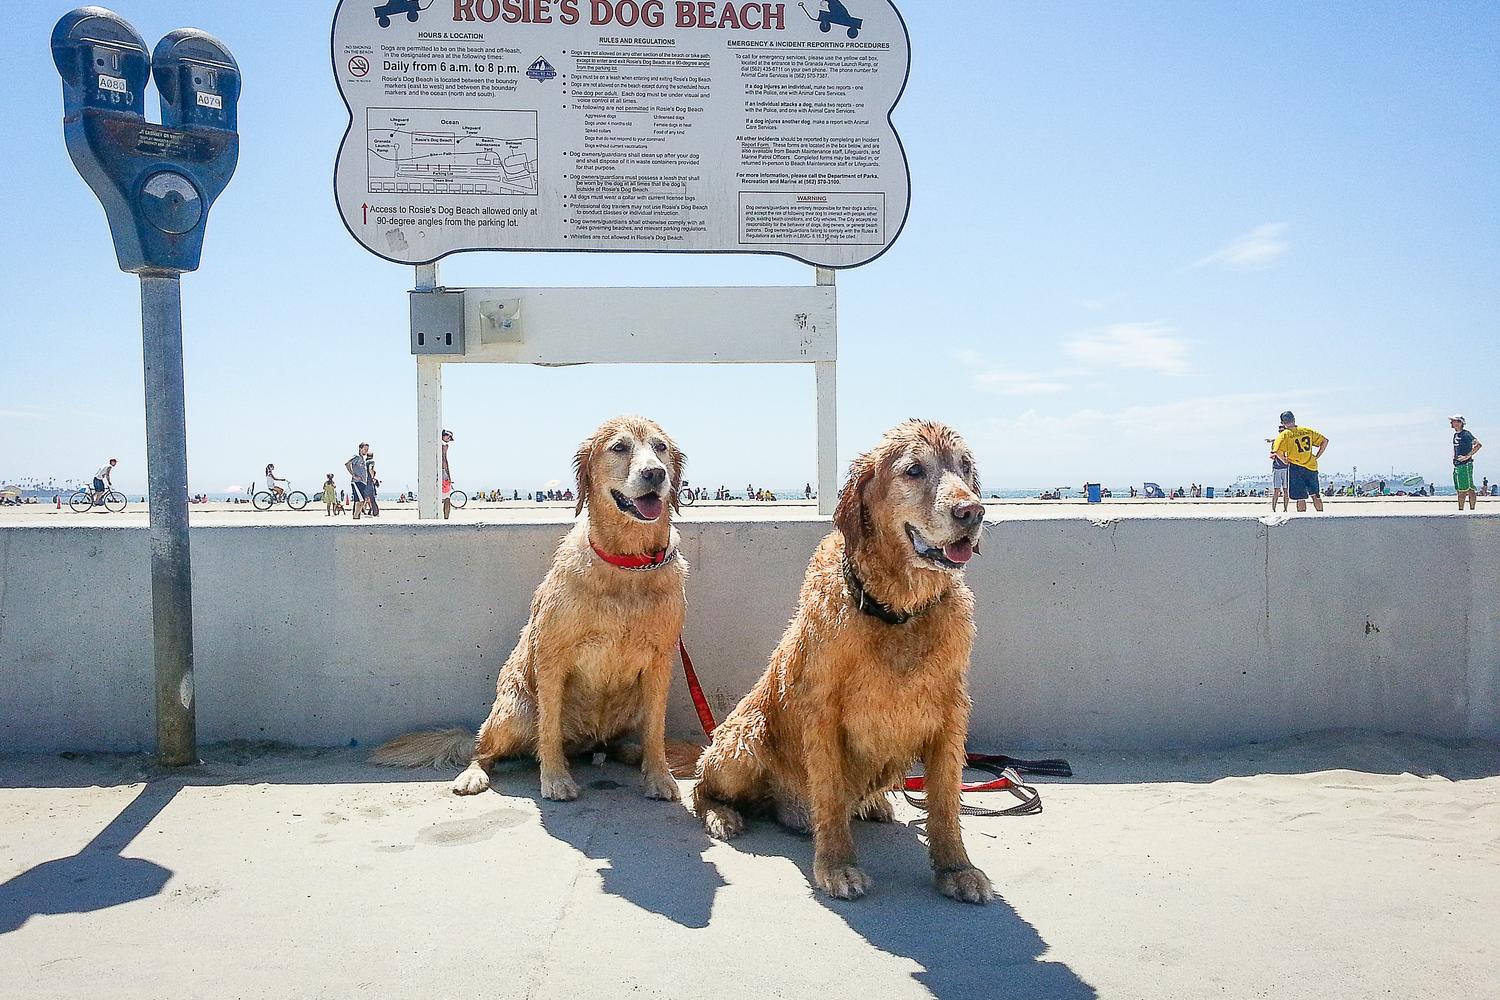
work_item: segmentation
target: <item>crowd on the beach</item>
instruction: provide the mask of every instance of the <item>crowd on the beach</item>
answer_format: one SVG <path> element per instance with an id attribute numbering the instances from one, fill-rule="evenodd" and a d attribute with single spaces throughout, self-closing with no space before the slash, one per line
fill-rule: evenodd
<path id="1" fill-rule="evenodd" d="M 1216 488 L 1197 483 L 1165 490 L 1153 483 L 1127 488 L 1130 499 L 1270 498 L 1273 509 L 1288 510 L 1292 502 L 1304 513 L 1309 502 L 1320 512 L 1325 496 L 1435 497 L 1436 484 L 1406 481 L 1393 491 L 1385 479 L 1334 485 L 1321 483 L 1317 463 L 1329 446 L 1329 438 L 1312 428 L 1299 424 L 1291 411 L 1282 412 L 1275 437 L 1266 439 L 1272 468 L 1270 488 Z M 327 473 L 315 498 L 324 504 L 326 517 L 349 514 L 355 519 L 380 516 L 380 480 L 374 451 L 363 441 L 344 465 L 349 480 L 347 489 L 340 486 L 334 473 Z M 1448 418 L 1453 434 L 1453 482 L 1460 509 L 1475 509 L 1476 496 L 1500 497 L 1500 485 L 1484 477 L 1477 486 L 1474 481 L 1474 458 L 1482 447 L 1461 413 Z M 691 486 L 685 481 L 681 488 L 685 500 L 748 501 L 768 502 L 783 499 L 776 491 L 748 483 L 742 494 L 721 484 L 716 490 Z M 444 518 L 451 515 L 454 487 L 448 453 L 455 436 L 446 429 L 442 432 L 441 487 Z M 576 502 L 573 489 L 552 485 L 524 493 L 524 502 Z M 274 463 L 266 464 L 263 477 L 264 493 L 280 503 L 287 499 L 288 480 L 277 473 Z M 494 488 L 469 494 L 470 499 L 493 503 L 523 501 L 522 491 Z M 112 488 L 112 476 L 119 460 L 111 458 L 91 476 L 93 492 L 99 497 Z M 0 505 L 36 504 L 38 497 L 0 492 Z M 1084 484 L 1082 493 L 1102 500 L 1114 497 L 1113 491 L 1097 484 Z M 1039 493 L 1038 500 L 1066 499 L 1069 490 L 1060 487 Z M 416 493 L 403 490 L 393 502 L 403 504 L 416 502 Z M 801 493 L 804 500 L 814 500 L 817 494 L 808 482 Z M 234 499 L 232 503 L 249 503 L 259 492 L 252 483 L 249 497 Z M 188 497 L 190 503 L 210 503 L 207 493 Z M 60 492 L 53 500 L 60 507 L 63 498 Z"/>

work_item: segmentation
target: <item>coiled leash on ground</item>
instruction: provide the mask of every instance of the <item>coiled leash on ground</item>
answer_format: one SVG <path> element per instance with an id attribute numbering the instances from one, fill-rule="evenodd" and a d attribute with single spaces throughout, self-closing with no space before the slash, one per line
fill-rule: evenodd
<path id="1" fill-rule="evenodd" d="M 1029 760 L 994 754 L 970 753 L 966 755 L 966 767 L 996 775 L 992 781 L 962 784 L 962 792 L 1006 790 L 1021 800 L 1018 805 L 999 810 L 960 803 L 960 814 L 974 816 L 1032 815 L 1042 811 L 1040 792 L 1022 781 L 1021 774 L 1070 778 L 1074 774 L 1068 761 L 1059 759 Z M 684 643 L 679 639 L 678 648 L 688 688 L 704 732 L 711 740 L 716 724 L 712 712 Z M 909 776 L 904 780 L 903 794 L 910 805 L 926 811 L 926 800 L 910 793 L 925 790 L 925 776 Z"/>
<path id="2" fill-rule="evenodd" d="M 993 809 L 960 803 L 960 814 L 989 817 L 1033 815 L 1042 811 L 1040 791 L 1022 781 L 1022 774 L 1071 778 L 1073 771 L 1067 761 L 1059 759 L 1029 760 L 994 754 L 972 753 L 966 755 L 966 768 L 990 773 L 996 777 L 990 781 L 961 784 L 961 792 L 1006 790 L 1020 800 L 1019 804 L 1003 809 Z M 926 811 L 926 798 L 914 796 L 912 792 L 925 790 L 926 776 L 909 776 L 904 781 L 903 794 L 909 804 Z"/>

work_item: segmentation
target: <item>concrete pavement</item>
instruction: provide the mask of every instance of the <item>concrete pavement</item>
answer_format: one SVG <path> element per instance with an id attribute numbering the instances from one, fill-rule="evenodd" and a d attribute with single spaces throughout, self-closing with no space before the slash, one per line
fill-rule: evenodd
<path id="1" fill-rule="evenodd" d="M 1005 897 L 985 909 L 948 901 L 933 891 L 916 813 L 902 802 L 895 825 L 857 824 L 856 837 L 876 890 L 864 901 L 836 904 L 809 889 L 810 842 L 762 821 L 731 846 L 710 841 L 681 805 L 643 800 L 633 769 L 576 764 L 584 798 L 565 804 L 538 801 L 534 763 L 503 765 L 492 793 L 464 800 L 449 794 L 446 772 L 395 772 L 364 765 L 361 750 L 320 751 L 229 744 L 206 749 L 204 765 L 164 775 L 132 756 L 0 757 L 0 995 L 9 998 L 557 998 L 1006 998 L 1478 997 L 1492 992 L 1500 967 L 1492 929 L 1500 912 L 1500 869 L 1493 864 L 1500 799 L 1500 745 L 1337 734 L 1205 754 L 1071 755 L 1079 778 L 1043 784 L 1045 812 L 1030 818 L 964 819 L 968 845 Z"/>

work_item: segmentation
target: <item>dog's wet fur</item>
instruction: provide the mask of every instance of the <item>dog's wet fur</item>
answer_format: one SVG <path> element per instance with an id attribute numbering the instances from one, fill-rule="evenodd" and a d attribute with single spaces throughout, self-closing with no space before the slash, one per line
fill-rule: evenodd
<path id="1" fill-rule="evenodd" d="M 498 678 L 496 701 L 476 737 L 465 730 L 442 730 L 404 735 L 376 749 L 371 760 L 397 766 L 467 766 L 451 786 L 458 795 L 476 794 L 489 788 L 489 769 L 496 759 L 532 754 L 539 760 L 542 795 L 553 800 L 575 800 L 580 790 L 568 770 L 567 754 L 603 748 L 616 758 L 641 765 L 647 797 L 674 800 L 680 796 L 664 755 L 665 712 L 675 649 L 683 628 L 687 563 L 679 556 L 647 572 L 606 563 L 595 551 L 631 556 L 676 550 L 678 532 L 672 527 L 686 456 L 655 422 L 638 417 L 621 417 L 606 422 L 581 444 L 574 459 L 579 513 L 588 512 L 559 544 L 550 571 L 534 593 L 530 616 Z"/>
<path id="2" fill-rule="evenodd" d="M 927 776 L 929 850 L 939 891 L 958 900 L 982 904 L 995 896 L 989 879 L 970 863 L 960 833 L 960 789 L 970 702 L 965 685 L 974 631 L 974 599 L 959 570 L 977 551 L 984 513 L 973 454 L 957 433 L 942 424 L 912 420 L 889 431 L 874 449 L 854 460 L 834 517 L 836 529 L 822 540 L 807 570 L 798 607 L 758 684 L 720 725 L 698 763 L 690 805 L 712 836 L 728 840 L 743 830 L 746 814 L 769 813 L 791 828 L 811 830 L 814 840 L 813 880 L 820 890 L 841 900 L 862 897 L 873 884 L 857 863 L 851 817 L 888 822 L 893 814 L 887 793 L 897 787 L 914 760 L 922 760 Z M 890 624 L 859 609 L 846 578 L 845 557 L 865 593 L 896 615 L 911 615 L 904 624 Z"/>

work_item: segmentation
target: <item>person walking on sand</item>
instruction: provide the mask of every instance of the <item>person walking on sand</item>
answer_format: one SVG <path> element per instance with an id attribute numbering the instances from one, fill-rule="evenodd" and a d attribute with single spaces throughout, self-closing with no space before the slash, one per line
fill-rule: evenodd
<path id="1" fill-rule="evenodd" d="M 367 516 L 376 517 L 380 516 L 380 509 L 378 501 L 378 491 L 380 483 L 375 463 L 375 453 L 367 449 L 366 458 L 368 497 L 368 503 Z"/>
<path id="2" fill-rule="evenodd" d="M 1476 494 L 1473 475 L 1474 468 L 1473 463 L 1474 456 L 1483 446 L 1466 427 L 1465 417 L 1461 414 L 1455 414 L 1450 418 L 1450 425 L 1453 430 L 1453 478 L 1458 501 L 1458 510 L 1463 511 L 1466 496 L 1471 510 L 1476 509 Z"/>
<path id="3" fill-rule="evenodd" d="M 1299 425 L 1292 411 L 1285 411 L 1280 415 L 1281 429 L 1273 445 L 1273 451 L 1289 464 L 1289 496 L 1296 503 L 1298 512 L 1306 512 L 1306 502 L 1310 497 L 1317 512 L 1323 512 L 1323 506 L 1318 474 L 1318 461 L 1329 443 L 1327 438 L 1315 430 Z"/>
<path id="4" fill-rule="evenodd" d="M 445 520 L 450 518 L 452 506 L 451 497 L 453 487 L 448 454 L 450 445 L 454 440 L 454 436 L 451 431 L 444 429 L 441 434 L 441 489 L 443 516 Z"/>
<path id="5" fill-rule="evenodd" d="M 1264 439 L 1268 445 L 1273 445 L 1273 450 L 1270 455 L 1272 463 L 1272 474 L 1270 495 L 1273 512 L 1276 510 L 1278 497 L 1281 499 L 1283 513 L 1289 509 L 1289 463 L 1283 460 L 1274 449 L 1275 439 Z"/>
<path id="6" fill-rule="evenodd" d="M 334 516 L 338 501 L 337 488 L 333 473 L 328 473 L 322 492 L 322 498 L 325 505 L 325 516 Z"/>
<path id="7" fill-rule="evenodd" d="M 345 467 L 351 478 L 350 495 L 350 505 L 353 519 L 358 520 L 361 516 L 363 507 L 370 493 L 367 457 L 369 450 L 369 444 L 361 442 L 358 446 L 355 455 L 345 463 Z"/>

